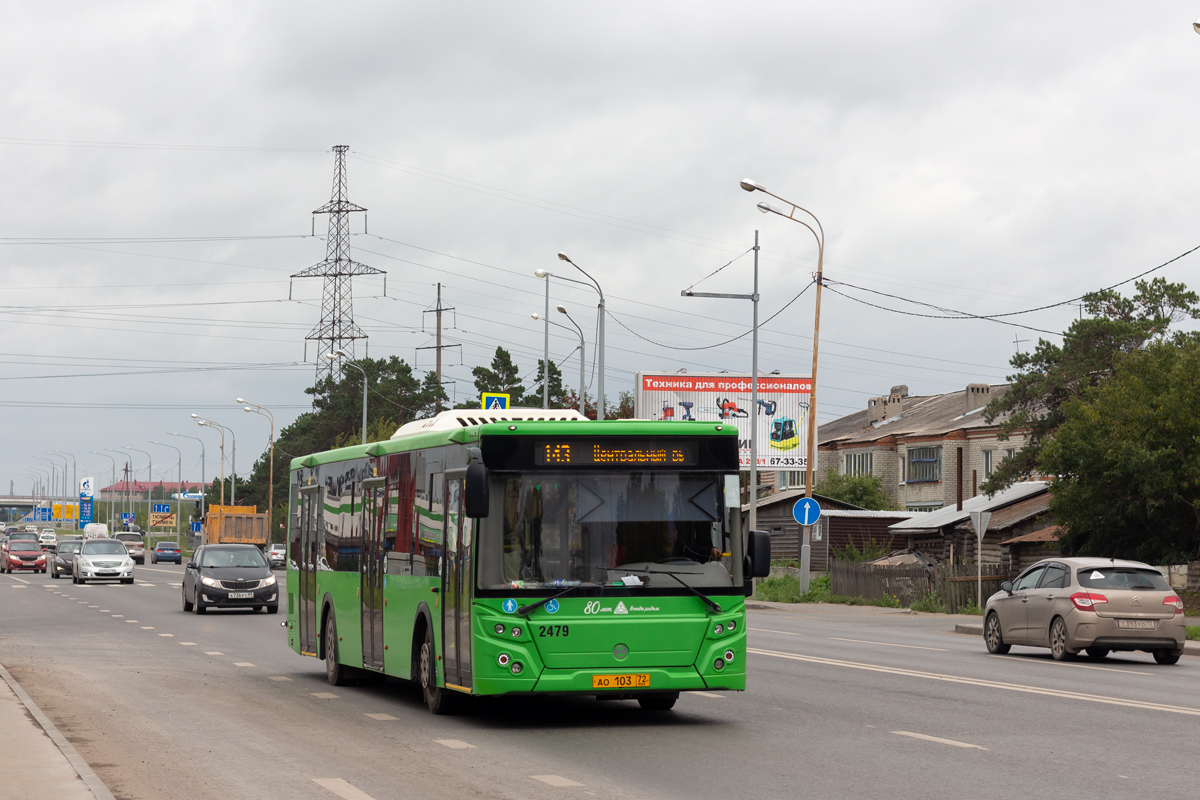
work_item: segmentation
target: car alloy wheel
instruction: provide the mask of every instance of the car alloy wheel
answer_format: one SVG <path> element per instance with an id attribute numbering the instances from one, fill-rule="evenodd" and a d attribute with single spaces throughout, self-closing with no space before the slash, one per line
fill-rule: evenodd
<path id="1" fill-rule="evenodd" d="M 997 613 L 993 612 L 988 615 L 984 628 L 985 641 L 989 653 L 1000 655 L 1006 654 L 1010 651 L 1011 647 L 1005 643 L 1003 639 L 1001 627 Z"/>
<path id="2" fill-rule="evenodd" d="M 1072 660 L 1076 654 L 1068 649 L 1067 638 L 1067 630 L 1065 622 L 1061 617 L 1056 617 L 1051 624 L 1050 633 L 1050 646 L 1052 657 L 1056 660 L 1061 661 Z"/>

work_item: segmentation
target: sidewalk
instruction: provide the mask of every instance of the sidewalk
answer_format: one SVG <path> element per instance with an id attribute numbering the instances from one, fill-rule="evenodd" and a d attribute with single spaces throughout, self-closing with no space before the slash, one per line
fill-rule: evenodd
<path id="1" fill-rule="evenodd" d="M 78 754 L 4 668 L 0 665 L 0 752 L 9 757 L 10 763 L 4 778 L 3 797 L 15 800 L 42 800 L 49 797 L 58 800 L 114 800 L 112 796 Z M 20 753 L 18 763 L 10 760 Z"/>

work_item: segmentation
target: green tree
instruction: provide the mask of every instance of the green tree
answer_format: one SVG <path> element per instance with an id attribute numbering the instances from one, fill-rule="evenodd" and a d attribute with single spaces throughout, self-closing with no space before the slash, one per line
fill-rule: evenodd
<path id="1" fill-rule="evenodd" d="M 549 407 L 560 409 L 569 407 L 564 390 L 561 370 L 551 360 L 550 364 L 549 397 Z M 520 405 L 533 408 L 541 407 L 543 403 L 542 388 L 545 369 L 543 360 L 539 358 L 537 371 L 534 382 L 530 389 L 521 400 Z"/>
<path id="2" fill-rule="evenodd" d="M 866 509 L 879 510 L 895 510 L 899 507 L 886 492 L 881 478 L 873 475 L 851 476 L 828 470 L 815 487 L 815 493 Z"/>
<path id="3" fill-rule="evenodd" d="M 1065 550 L 1082 555 L 1130 558 L 1158 564 L 1200 559 L 1200 343 L 1193 341 L 1179 344 L 1160 342 L 1119 363 L 1111 378 L 1063 404 L 1063 421 L 1042 451 L 1038 467 L 1055 476 L 1051 484 L 1051 509 L 1063 531 L 1062 539 Z"/>
<path id="4" fill-rule="evenodd" d="M 1064 420 L 1064 406 L 1111 377 L 1124 359 L 1155 341 L 1166 341 L 1172 325 L 1186 318 L 1200 318 L 1200 296 L 1180 284 L 1158 278 L 1135 282 L 1136 294 L 1129 299 L 1109 289 L 1086 296 L 1083 304 L 1087 316 L 1072 323 L 1061 346 L 1042 339 L 1030 353 L 1017 353 L 1009 363 L 1018 372 L 1008 377 L 1011 383 L 1006 393 L 989 403 L 983 414 L 988 423 L 1000 418 L 1000 439 L 1025 434 L 1029 440 L 1011 459 L 1004 460 L 980 488 L 986 493 L 994 493 L 1039 472 L 1039 453 Z M 1196 334 L 1175 334 L 1171 339 L 1177 343 L 1196 338 Z"/>

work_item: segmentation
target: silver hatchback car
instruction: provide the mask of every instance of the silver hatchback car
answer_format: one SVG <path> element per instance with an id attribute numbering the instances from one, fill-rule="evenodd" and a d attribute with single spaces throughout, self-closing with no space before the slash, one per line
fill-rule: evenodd
<path id="1" fill-rule="evenodd" d="M 1049 647 L 1055 660 L 1069 660 L 1084 649 L 1091 658 L 1104 658 L 1112 651 L 1144 651 L 1152 653 L 1158 664 L 1176 664 L 1183 652 L 1186 635 L 1183 602 L 1157 569 L 1140 562 L 1092 558 L 1058 558 L 1041 561 L 1024 571 L 1014 582 L 1004 582 L 1002 590 L 989 598 L 985 607 L 984 636 L 989 653 L 1006 654 L 1012 645 Z"/>

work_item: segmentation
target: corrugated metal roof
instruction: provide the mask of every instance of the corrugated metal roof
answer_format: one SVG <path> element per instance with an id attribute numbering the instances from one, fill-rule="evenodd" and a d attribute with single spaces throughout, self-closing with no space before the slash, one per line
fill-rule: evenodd
<path id="1" fill-rule="evenodd" d="M 989 520 L 987 530 L 992 531 L 1003 530 L 1023 521 L 1048 511 L 1051 495 L 1047 492 L 1017 502 L 993 512 Z M 960 529 L 971 529 L 968 521 L 955 526 Z"/>
<path id="2" fill-rule="evenodd" d="M 982 409 L 964 409 L 968 392 L 964 390 L 931 396 L 911 396 L 903 399 L 903 413 L 873 426 L 868 421 L 868 413 L 866 409 L 820 426 L 818 432 L 818 445 L 867 443 L 893 436 L 905 437 L 932 436 L 968 429 L 995 427 L 1006 418 L 1006 414 L 989 423 L 983 419 Z M 989 399 L 994 400 L 1004 395 L 1009 388 L 1009 384 L 996 384 L 989 387 Z"/>
<path id="3" fill-rule="evenodd" d="M 888 529 L 894 534 L 910 534 L 931 533 L 969 519 L 971 511 L 996 511 L 1033 496 L 1046 493 L 1048 489 L 1048 481 L 1029 481 L 1016 484 L 992 496 L 981 495 L 965 500 L 961 512 L 953 505 L 930 512 L 919 514 L 913 518 L 892 525 Z M 989 528 L 995 527 L 989 523 Z"/>
<path id="4" fill-rule="evenodd" d="M 1022 543 L 1038 543 L 1057 542 L 1059 538 L 1059 526 L 1054 525 L 1027 533 L 1002 542 L 1001 545 L 1008 545 Z"/>
<path id="5" fill-rule="evenodd" d="M 828 510 L 822 509 L 822 516 L 826 517 L 849 518 L 888 518 L 902 520 L 924 515 L 920 512 L 889 510 L 844 510 L 834 509 Z"/>

